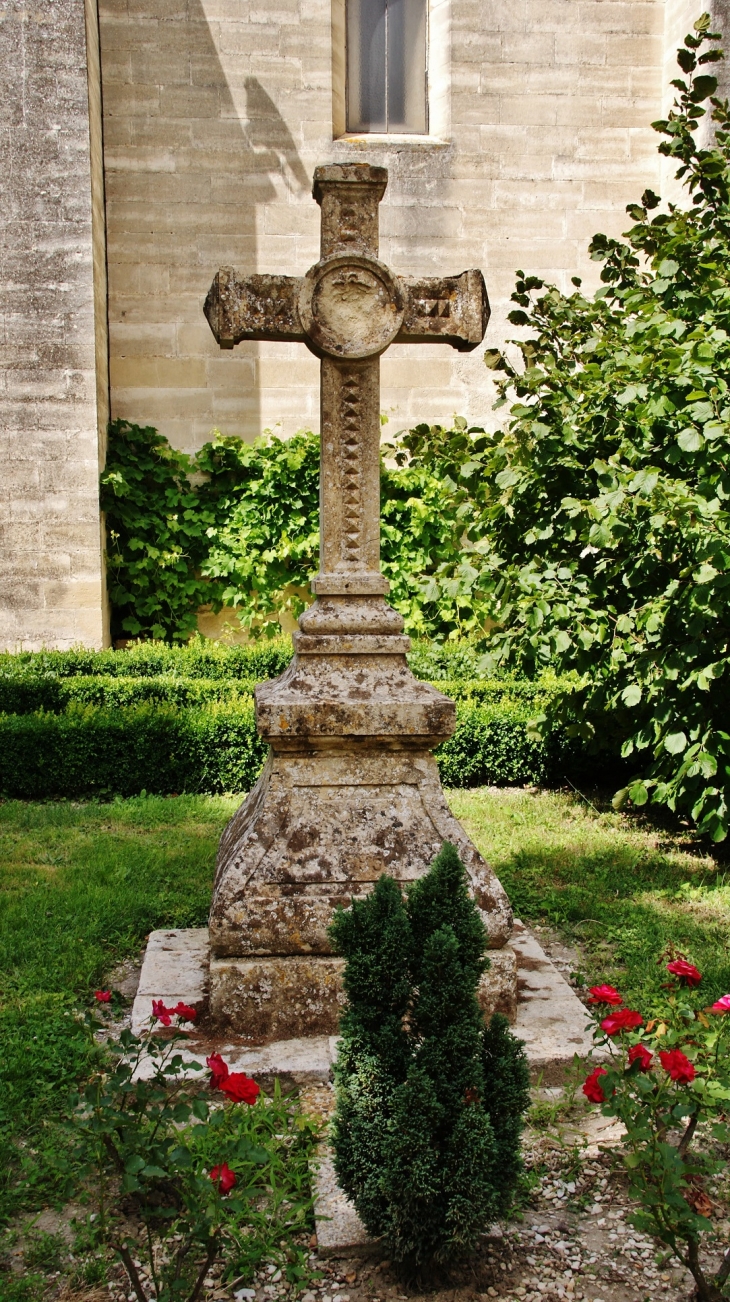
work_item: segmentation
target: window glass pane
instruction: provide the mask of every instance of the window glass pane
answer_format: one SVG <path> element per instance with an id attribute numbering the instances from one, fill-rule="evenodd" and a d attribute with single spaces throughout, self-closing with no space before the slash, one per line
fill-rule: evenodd
<path id="1" fill-rule="evenodd" d="M 368 131 L 383 132 L 387 131 L 386 98 L 386 0 L 347 0 L 347 129 L 351 131 Z"/>
<path id="2" fill-rule="evenodd" d="M 387 0 L 387 129 L 391 132 L 425 133 L 427 129 L 426 112 L 426 0 Z"/>

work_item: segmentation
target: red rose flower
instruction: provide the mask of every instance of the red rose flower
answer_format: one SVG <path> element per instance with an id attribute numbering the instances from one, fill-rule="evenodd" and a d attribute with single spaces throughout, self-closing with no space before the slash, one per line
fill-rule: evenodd
<path id="1" fill-rule="evenodd" d="M 165 1026 L 170 1026 L 173 1010 L 166 1007 L 163 1000 L 152 1000 L 152 1016 L 159 1021 Z"/>
<path id="2" fill-rule="evenodd" d="M 610 1037 L 622 1031 L 635 1028 L 643 1024 L 643 1018 L 638 1012 L 627 1009 L 621 1009 L 605 1017 L 600 1023 L 601 1027 Z"/>
<path id="3" fill-rule="evenodd" d="M 223 1195 L 227 1195 L 237 1182 L 235 1173 L 231 1170 L 226 1162 L 215 1166 L 210 1173 L 210 1177 L 213 1182 L 218 1184 L 220 1190 Z"/>
<path id="4" fill-rule="evenodd" d="M 677 959 L 667 964 L 667 971 L 671 974 L 676 976 L 690 988 L 698 986 L 702 979 L 702 975 L 694 965 L 683 959 Z"/>
<path id="5" fill-rule="evenodd" d="M 681 1050 L 677 1049 L 660 1052 L 659 1057 L 662 1065 L 669 1074 L 672 1080 L 678 1083 L 689 1083 L 694 1079 L 696 1074 L 695 1067 Z"/>
<path id="6" fill-rule="evenodd" d="M 652 1061 L 653 1055 L 644 1044 L 637 1044 L 630 1047 L 628 1054 L 628 1060 L 631 1065 L 636 1061 L 640 1061 L 640 1069 L 643 1073 L 648 1070 Z"/>
<path id="7" fill-rule="evenodd" d="M 181 1001 L 179 1001 L 175 1008 L 170 1011 L 179 1018 L 184 1021 L 194 1021 L 197 1016 L 197 1010 L 193 1007 L 188 1005 Z"/>
<path id="8" fill-rule="evenodd" d="M 107 990 L 98 990 L 94 992 L 95 999 L 100 1003 L 108 1003 L 111 999 L 111 991 Z"/>
<path id="9" fill-rule="evenodd" d="M 211 1078 L 210 1085 L 211 1089 L 219 1089 L 221 1085 L 229 1076 L 229 1068 L 219 1053 L 215 1053 L 206 1058 L 206 1063 L 211 1072 Z"/>
<path id="10" fill-rule="evenodd" d="M 599 1065 L 587 1078 L 582 1088 L 584 1095 L 592 1102 L 597 1103 L 601 1103 L 605 1102 L 605 1096 L 599 1081 L 600 1076 L 606 1074 L 606 1069 Z"/>
<path id="11" fill-rule="evenodd" d="M 241 1071 L 228 1074 L 218 1087 L 230 1100 L 236 1103 L 242 1102 L 250 1105 L 254 1104 L 260 1092 L 260 1088 L 254 1080 Z"/>
<path id="12" fill-rule="evenodd" d="M 587 1002 L 591 1004 L 597 1004 L 602 1003 L 617 1006 L 623 1002 L 621 995 L 613 986 L 605 984 L 589 987 L 591 997 Z"/>
<path id="13" fill-rule="evenodd" d="M 714 1013 L 730 1013 L 730 993 L 723 996 L 711 1006 L 710 1011 Z"/>

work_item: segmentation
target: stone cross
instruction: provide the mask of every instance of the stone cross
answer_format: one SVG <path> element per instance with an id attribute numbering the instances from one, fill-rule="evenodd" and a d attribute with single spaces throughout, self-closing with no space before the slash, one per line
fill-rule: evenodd
<path id="1" fill-rule="evenodd" d="M 484 1011 L 515 1012 L 516 958 L 507 944 L 513 920 L 505 892 L 445 803 L 431 749 L 455 730 L 455 703 L 410 672 L 402 617 L 384 601 L 388 586 L 379 561 L 380 356 L 392 342 L 442 342 L 466 351 L 479 345 L 490 313 L 480 271 L 439 279 L 401 279 L 378 260 L 378 207 L 387 183 L 387 170 L 364 164 L 317 167 L 313 194 L 321 208 L 321 260 L 302 278 L 256 275 L 240 280 L 230 268 L 217 272 L 204 310 L 219 345 L 229 349 L 242 340 L 300 340 L 321 358 L 321 449 L 320 570 L 312 584 L 317 600 L 300 618 L 293 661 L 280 677 L 256 687 L 256 727 L 270 745 L 268 761 L 257 783 L 221 837 L 210 919 L 210 1010 L 219 1030 L 259 1041 L 335 1034 L 342 997 L 341 960 L 331 954 L 327 929 L 335 908 L 367 893 L 384 870 L 404 884 L 425 873 L 445 839 L 457 844 L 490 937 L 491 965 L 482 993 Z"/>
<path id="2" fill-rule="evenodd" d="M 379 358 L 392 342 L 443 343 L 467 352 L 481 343 L 489 318 L 489 305 L 482 273 L 473 269 L 458 276 L 420 280 L 398 277 L 378 259 L 378 209 L 387 185 L 387 169 L 364 164 L 318 166 L 314 175 L 313 195 L 321 208 L 321 260 L 302 277 L 255 275 L 240 280 L 230 268 L 218 271 L 205 303 L 205 313 L 219 346 L 230 349 L 243 340 L 304 342 L 321 360 L 321 455 L 320 572 L 311 584 L 316 594 L 383 594 L 388 590 L 379 562 L 379 509 L 380 423 Z"/>

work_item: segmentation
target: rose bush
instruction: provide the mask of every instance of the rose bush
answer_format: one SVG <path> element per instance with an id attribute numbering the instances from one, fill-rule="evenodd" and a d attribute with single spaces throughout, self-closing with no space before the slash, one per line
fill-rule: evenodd
<path id="1" fill-rule="evenodd" d="M 713 1276 L 709 1276 L 700 1260 L 701 1237 L 711 1229 L 712 1202 L 705 1188 L 707 1179 L 724 1164 L 714 1156 L 718 1146 L 730 1141 L 730 993 L 703 1009 L 697 997 L 691 1004 L 689 992 L 697 990 L 702 980 L 701 972 L 680 954 L 666 964 L 670 978 L 662 1004 L 645 1023 L 640 1013 L 622 1007 L 605 1015 L 606 1004 L 613 1008 L 622 1000 L 614 987 L 601 985 L 590 988 L 595 1041 L 607 1055 L 586 1079 L 582 1090 L 588 1100 L 601 1106 L 605 1115 L 619 1118 L 625 1127 L 624 1154 L 631 1190 L 641 1206 L 631 1219 L 636 1227 L 665 1243 L 694 1277 L 700 1302 L 720 1302 L 730 1275 L 730 1247 Z M 692 1148 L 692 1140 L 702 1140 L 701 1147 Z"/>
<path id="2" fill-rule="evenodd" d="M 221 1258 L 230 1274 L 251 1261 L 252 1220 L 263 1215 L 271 1221 L 270 1208 L 259 1207 L 268 1185 L 286 1183 L 272 1174 L 271 1139 L 289 1142 L 289 1160 L 296 1157 L 297 1138 L 285 1135 L 293 1120 L 277 1086 L 273 1100 L 265 1099 L 257 1083 L 244 1073 L 231 1071 L 219 1053 L 208 1058 L 210 1088 L 223 1094 L 233 1106 L 203 1098 L 190 1075 L 205 1069 L 179 1052 L 188 1038 L 182 1026 L 195 1020 L 197 1010 L 181 1001 L 172 1008 L 156 999 L 146 1032 L 139 1038 L 127 1030 L 107 1042 L 110 1059 L 91 1079 L 75 1100 L 76 1155 L 97 1199 L 96 1235 L 121 1258 L 137 1302 L 197 1302 L 207 1273 Z M 289 1241 L 283 1264 L 292 1283 L 306 1276 L 309 1199 L 290 1200 L 287 1220 L 306 1235 L 299 1251 Z M 92 1037 L 106 1024 L 87 1014 L 85 1024 Z M 311 1123 L 297 1116 L 302 1141 L 314 1133 Z M 109 991 L 96 992 L 97 1005 L 115 1004 Z"/>

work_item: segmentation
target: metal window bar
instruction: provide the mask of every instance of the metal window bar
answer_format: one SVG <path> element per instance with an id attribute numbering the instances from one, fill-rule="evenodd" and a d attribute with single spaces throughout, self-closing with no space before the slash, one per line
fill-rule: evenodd
<path id="1" fill-rule="evenodd" d="M 425 134 L 427 130 L 427 0 L 347 0 L 347 130 L 353 132 Z"/>

